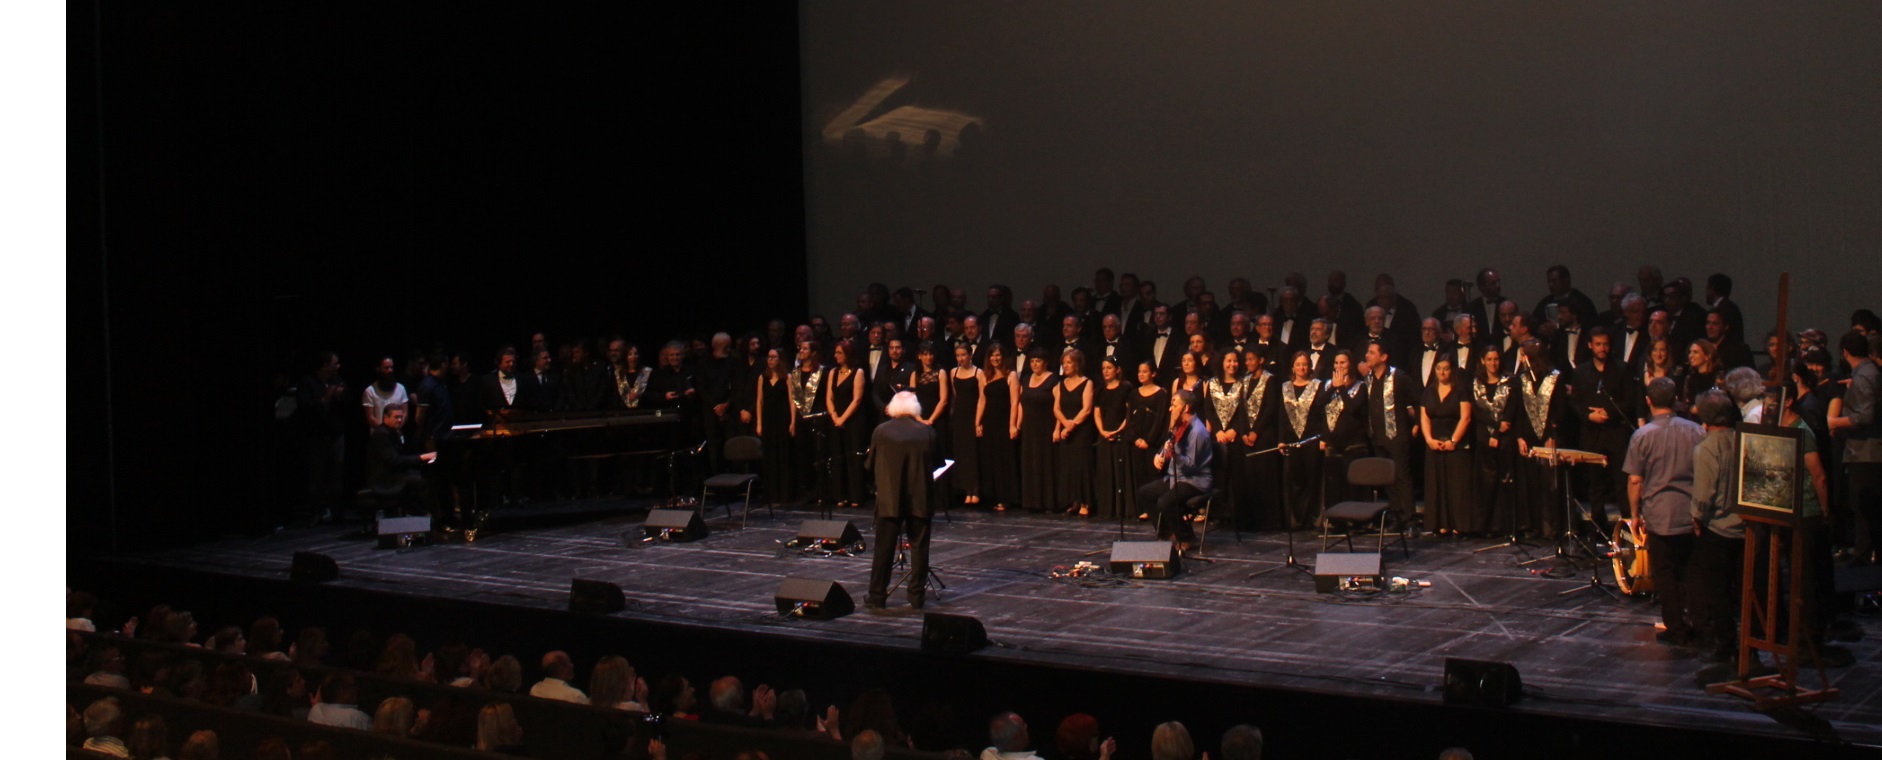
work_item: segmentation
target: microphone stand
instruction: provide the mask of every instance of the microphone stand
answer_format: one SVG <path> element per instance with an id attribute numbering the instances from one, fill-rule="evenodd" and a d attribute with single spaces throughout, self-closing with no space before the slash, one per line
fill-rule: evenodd
<path id="1" fill-rule="evenodd" d="M 821 454 L 820 463 L 821 476 L 816 488 L 819 511 L 825 519 L 833 519 L 833 503 L 828 497 L 834 485 L 834 459 L 836 452 L 831 448 L 829 432 L 819 421 L 828 417 L 828 412 L 817 412 L 804 415 L 799 418 L 810 423 L 817 443 L 818 450 Z"/>
<path id="2" fill-rule="evenodd" d="M 1286 555 L 1283 564 L 1250 573 L 1248 579 L 1280 569 L 1290 568 L 1311 576 L 1314 571 L 1298 562 L 1295 552 L 1294 532 L 1298 529 L 1291 504 L 1292 496 L 1289 468 L 1285 458 L 1291 456 L 1292 451 L 1310 443 L 1317 442 L 1322 436 L 1315 435 L 1293 443 L 1281 443 L 1269 449 L 1244 455 L 1250 458 L 1270 453 L 1278 453 L 1284 460 L 1281 464 L 1281 480 L 1284 508 L 1288 518 L 1287 543 Z"/>

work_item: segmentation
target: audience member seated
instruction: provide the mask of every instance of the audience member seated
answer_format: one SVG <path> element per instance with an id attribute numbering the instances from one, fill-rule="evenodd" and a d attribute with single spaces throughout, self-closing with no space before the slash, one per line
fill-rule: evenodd
<path id="1" fill-rule="evenodd" d="M 358 690 L 354 675 L 347 671 L 337 671 L 327 677 L 314 697 L 315 701 L 309 712 L 308 719 L 311 723 L 363 730 L 372 730 L 373 718 L 358 708 Z"/>
<path id="2" fill-rule="evenodd" d="M 541 668 L 545 678 L 530 688 L 530 695 L 535 697 L 584 704 L 589 704 L 589 697 L 568 683 L 573 680 L 575 671 L 572 661 L 567 653 L 559 650 L 546 653 L 542 659 Z"/>
<path id="3" fill-rule="evenodd" d="M 131 685 L 129 680 L 124 674 L 124 658 L 119 648 L 114 646 L 104 646 L 93 652 L 91 673 L 84 678 L 84 683 L 112 688 L 129 689 Z"/>
<path id="4" fill-rule="evenodd" d="M 1153 733 L 1151 743 L 1151 760 L 1192 760 L 1196 757 L 1193 740 L 1183 723 L 1170 721 L 1157 726 Z"/>
<path id="5" fill-rule="evenodd" d="M 854 738 L 851 743 L 851 760 L 882 760 L 886 751 L 881 735 L 871 730 L 865 730 Z"/>
<path id="6" fill-rule="evenodd" d="M 1240 724 L 1227 730 L 1221 739 L 1220 754 L 1222 760 L 1260 760 L 1265 739 L 1259 728 L 1248 724 Z"/>
<path id="7" fill-rule="evenodd" d="M 1115 753 L 1116 743 L 1115 738 L 1103 738 L 1096 717 L 1083 713 L 1075 713 L 1064 718 L 1060 723 L 1055 734 L 1055 744 L 1060 756 L 1068 760 L 1108 760 Z"/>
<path id="8" fill-rule="evenodd" d="M 178 754 L 176 760 L 219 760 L 220 752 L 220 742 L 216 733 L 209 730 L 200 730 L 193 733 L 185 742 Z"/>
<path id="9" fill-rule="evenodd" d="M 1005 712 L 993 718 L 989 726 L 990 746 L 983 750 L 979 760 L 1037 760 L 1038 756 L 1031 750 L 1026 748 L 1031 744 L 1026 722 L 1017 714 L 1012 712 Z"/>
<path id="10" fill-rule="evenodd" d="M 625 658 L 613 654 L 599 659 L 591 673 L 588 696 L 593 705 L 635 712 L 646 712 L 647 684 L 637 676 L 635 671 Z"/>
<path id="11" fill-rule="evenodd" d="M 245 652 L 248 656 L 277 661 L 287 661 L 291 658 L 286 652 L 280 651 L 283 640 L 283 633 L 278 620 L 271 616 L 264 616 L 256 620 L 249 629 L 245 645 Z"/>
<path id="12" fill-rule="evenodd" d="M 82 745 L 82 749 L 110 757 L 131 758 L 128 747 L 118 736 L 122 720 L 118 700 L 108 697 L 91 703 L 84 711 L 83 720 L 86 739 Z"/>
<path id="13" fill-rule="evenodd" d="M 650 707 L 653 713 L 665 716 L 668 720 L 698 720 L 698 716 L 693 712 L 696 708 L 696 696 L 694 688 L 687 679 L 680 675 L 674 674 L 662 679 L 652 694 Z"/>
<path id="14" fill-rule="evenodd" d="M 484 671 L 481 683 L 482 688 L 501 693 L 510 694 L 519 693 L 522 689 L 522 679 L 520 662 L 510 655 L 503 655 L 493 662 Z"/>
<path id="15" fill-rule="evenodd" d="M 169 744 L 166 720 L 160 715 L 151 714 L 140 717 L 132 727 L 126 742 L 130 756 L 138 760 L 152 760 L 169 757 Z"/>
<path id="16" fill-rule="evenodd" d="M 512 755 L 528 755 L 522 743 L 523 732 L 516 720 L 512 706 L 506 702 L 491 702 L 483 707 L 478 716 L 476 738 L 473 748 L 477 750 Z"/>
<path id="17" fill-rule="evenodd" d="M 775 716 L 777 694 L 767 685 L 759 685 L 752 693 L 751 707 L 747 708 L 742 682 L 735 676 L 725 676 L 713 682 L 710 688 L 708 707 L 701 712 L 701 719 L 706 722 L 755 728 L 768 727 Z"/>

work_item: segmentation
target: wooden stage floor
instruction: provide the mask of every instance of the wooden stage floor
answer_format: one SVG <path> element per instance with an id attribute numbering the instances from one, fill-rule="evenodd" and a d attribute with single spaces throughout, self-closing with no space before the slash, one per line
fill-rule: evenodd
<path id="1" fill-rule="evenodd" d="M 1177 580 L 1084 582 L 1050 579 L 1053 566 L 1073 564 L 1117 537 L 1115 522 L 955 510 L 950 521 L 936 520 L 931 560 L 948 588 L 930 596 L 929 610 L 975 616 L 996 644 L 976 656 L 1087 669 L 1436 704 L 1444 657 L 1512 662 L 1528 693 L 1514 710 L 1702 730 L 1801 738 L 1806 734 L 1756 711 L 1744 700 L 1707 694 L 1694 683 L 1706 663 L 1653 642 L 1658 609 L 1640 598 L 1616 601 L 1593 590 L 1561 597 L 1589 576 L 1561 581 L 1532 574 L 1511 548 L 1472 554 L 1486 542 L 1414 540 L 1409 561 L 1393 548 L 1386 554 L 1386 574 L 1431 582 L 1430 588 L 1360 600 L 1314 593 L 1311 577 L 1285 569 L 1250 578 L 1255 571 L 1276 567 L 1285 555 L 1284 534 L 1209 535 L 1210 564 L 1192 562 Z M 917 647 L 922 620 L 898 593 L 885 614 L 860 609 L 870 565 L 865 557 L 809 557 L 781 549 L 813 511 L 759 509 L 744 529 L 713 510 L 711 537 L 696 543 L 640 544 L 640 512 L 616 509 L 561 523 L 488 534 L 476 542 L 393 551 L 337 536 L 333 527 L 289 530 L 264 539 L 212 543 L 126 559 L 238 576 L 283 578 L 292 551 L 317 551 L 335 558 L 341 569 L 340 587 L 538 608 L 563 608 L 572 576 L 615 582 L 631 600 L 626 617 L 868 645 Z M 1882 746 L 1882 625 L 1865 618 L 1865 640 L 1848 646 L 1858 663 L 1828 672 L 1841 698 L 1812 709 L 1817 725 L 1854 744 Z M 772 596 L 787 575 L 839 581 L 859 605 L 858 613 L 833 621 L 785 620 L 776 615 Z M 836 516 L 852 519 L 874 545 L 868 513 L 851 508 Z M 1132 521 L 1125 529 L 1134 540 L 1151 538 L 1149 525 Z M 1319 545 L 1311 538 L 1298 544 L 1301 561 L 1311 563 Z M 1804 671 L 1800 681 L 1817 684 L 1815 671 Z"/>

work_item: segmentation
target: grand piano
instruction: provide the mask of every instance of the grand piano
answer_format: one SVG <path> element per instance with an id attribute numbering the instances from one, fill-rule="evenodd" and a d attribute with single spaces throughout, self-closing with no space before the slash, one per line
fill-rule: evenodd
<path id="1" fill-rule="evenodd" d="M 513 409 L 493 415 L 486 423 L 455 426 L 437 441 L 439 464 L 457 502 L 467 512 L 471 511 L 477 484 L 490 485 L 506 472 L 515 472 L 529 465 L 577 459 L 597 460 L 639 455 L 656 457 L 688 446 L 684 416 L 676 410 L 619 409 L 615 410 L 532 412 Z M 482 510 L 488 510 L 495 499 L 486 493 L 481 500 Z"/>

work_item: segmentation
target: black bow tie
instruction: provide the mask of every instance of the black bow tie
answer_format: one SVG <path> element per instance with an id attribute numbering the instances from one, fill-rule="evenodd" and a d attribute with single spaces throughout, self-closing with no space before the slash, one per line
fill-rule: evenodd
<path id="1" fill-rule="evenodd" d="M 1438 346 L 1434 344 L 1426 344 L 1425 349 L 1428 352 L 1434 352 L 1439 350 Z"/>

